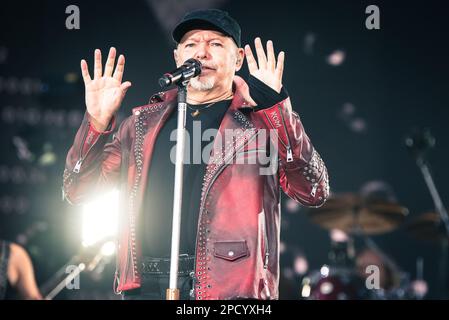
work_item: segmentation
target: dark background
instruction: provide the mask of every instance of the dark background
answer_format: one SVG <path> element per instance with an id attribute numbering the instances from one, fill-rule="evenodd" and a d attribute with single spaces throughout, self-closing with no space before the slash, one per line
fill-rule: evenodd
<path id="1" fill-rule="evenodd" d="M 61 200 L 61 180 L 65 158 L 84 111 L 84 88 L 79 70 L 79 62 L 84 57 L 92 67 L 94 48 L 102 49 L 103 57 L 111 45 L 126 56 L 125 80 L 132 80 L 133 86 L 128 92 L 121 110 L 121 118 L 127 116 L 133 107 L 147 103 L 149 97 L 158 90 L 158 76 L 174 67 L 169 31 L 186 10 L 204 7 L 218 7 L 231 13 L 242 26 L 242 42 L 252 44 L 255 36 L 274 41 L 275 49 L 286 51 L 284 83 L 310 137 L 328 166 L 332 193 L 376 191 L 387 193 L 409 209 L 409 219 L 434 209 L 432 200 L 417 166 L 404 146 L 404 138 L 413 128 L 428 127 L 436 138 L 436 146 L 429 154 L 429 161 L 443 201 L 448 202 L 449 158 L 449 141 L 446 127 L 449 118 L 448 95 L 449 55 L 447 5 L 442 1 L 290 1 L 286 0 L 268 1 L 112 1 L 3 1 L 1 10 L 0 67 L 1 151 L 0 170 L 0 237 L 22 243 L 33 259 L 38 282 L 40 286 L 77 252 L 80 242 L 80 208 L 69 206 Z M 291 275 L 294 256 L 300 251 L 309 261 L 309 270 L 315 270 L 328 261 L 329 233 L 309 222 L 303 208 L 293 207 L 289 211 L 284 200 L 282 240 L 287 245 L 281 261 L 284 279 L 281 289 L 281 298 L 299 298 L 299 276 Z M 378 245 L 413 279 L 417 257 L 424 258 L 424 278 L 429 284 L 429 298 L 442 298 L 437 272 L 440 255 L 438 246 L 415 240 L 402 227 L 393 232 L 374 237 Z M 111 293 L 113 266 L 111 263 L 100 276 L 82 278 L 81 291 L 60 293 L 60 299 L 115 298 Z M 71 4 L 79 5 L 81 16 L 80 30 L 67 30 L 65 8 Z M 380 30 L 367 30 L 365 9 L 370 3 L 380 7 Z M 331 65 L 325 59 L 336 50 L 344 51 L 345 59 L 339 66 Z M 28 150 L 32 156 L 25 156 L 18 150 Z M 247 76 L 246 64 L 240 75 Z M 17 148 L 23 142 L 28 148 Z"/>

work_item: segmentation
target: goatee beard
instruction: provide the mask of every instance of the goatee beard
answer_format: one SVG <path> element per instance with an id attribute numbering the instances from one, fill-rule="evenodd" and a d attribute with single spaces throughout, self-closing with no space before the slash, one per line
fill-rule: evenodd
<path id="1" fill-rule="evenodd" d="M 199 80 L 198 77 L 197 77 L 190 79 L 190 83 L 189 83 L 192 88 L 199 91 L 206 91 L 211 90 L 214 86 L 214 79 L 212 78 L 206 78 Z"/>

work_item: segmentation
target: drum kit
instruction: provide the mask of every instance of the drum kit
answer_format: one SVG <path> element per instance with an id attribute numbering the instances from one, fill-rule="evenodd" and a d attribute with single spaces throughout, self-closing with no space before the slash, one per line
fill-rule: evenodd
<path id="1" fill-rule="evenodd" d="M 352 300 L 371 299 L 376 300 L 423 299 L 427 291 L 427 284 L 422 278 L 422 260 L 418 260 L 416 280 L 411 281 L 409 275 L 398 267 L 395 262 L 382 251 L 373 240 L 371 236 L 384 234 L 402 228 L 415 239 L 448 245 L 448 237 L 437 213 L 425 213 L 413 219 L 408 219 L 408 209 L 398 203 L 352 194 L 343 194 L 330 198 L 322 207 L 308 210 L 307 214 L 310 221 L 329 231 L 331 236 L 331 249 L 329 253 L 329 263 L 322 265 L 320 269 L 310 272 L 302 279 L 301 290 L 301 299 L 314 300 Z M 354 242 L 361 242 L 363 249 L 355 250 Z"/>

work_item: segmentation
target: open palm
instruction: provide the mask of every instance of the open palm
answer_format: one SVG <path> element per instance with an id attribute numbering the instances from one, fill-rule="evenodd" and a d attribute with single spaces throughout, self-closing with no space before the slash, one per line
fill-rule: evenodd
<path id="1" fill-rule="evenodd" d="M 119 56 L 115 70 L 113 75 L 116 52 L 115 48 L 111 48 L 106 63 L 104 73 L 102 71 L 101 50 L 95 50 L 94 77 L 92 80 L 88 70 L 87 62 L 83 59 L 81 62 L 81 69 L 85 86 L 86 95 L 85 98 L 87 110 L 92 120 L 94 127 L 98 130 L 104 130 L 108 125 L 115 112 L 119 109 L 127 90 L 128 90 L 132 83 L 128 81 L 122 83 L 122 79 L 124 70 L 125 58 L 122 54 Z"/>
<path id="2" fill-rule="evenodd" d="M 267 42 L 267 51 L 266 55 L 262 44 L 261 40 L 258 36 L 255 40 L 255 46 L 258 62 L 255 58 L 249 45 L 245 45 L 245 53 L 249 71 L 251 75 L 258 79 L 274 90 L 279 93 L 282 87 L 282 80 L 284 65 L 285 54 L 282 50 L 279 54 L 276 62 L 275 54 L 272 40 Z"/>

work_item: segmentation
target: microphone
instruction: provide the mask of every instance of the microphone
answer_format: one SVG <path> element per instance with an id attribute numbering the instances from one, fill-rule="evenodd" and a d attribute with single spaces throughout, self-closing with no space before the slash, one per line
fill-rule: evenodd
<path id="1" fill-rule="evenodd" d="M 425 156 L 430 149 L 434 147 L 436 143 L 436 139 L 431 133 L 429 128 L 414 128 L 405 138 L 405 144 L 407 148 L 413 157 L 419 161 L 423 161 Z"/>
<path id="2" fill-rule="evenodd" d="M 202 65 L 201 62 L 192 58 L 185 61 L 183 65 L 176 69 L 170 72 L 164 74 L 159 80 L 159 85 L 163 88 L 167 87 L 171 85 L 186 81 L 193 77 L 198 76 L 201 72 Z"/>

